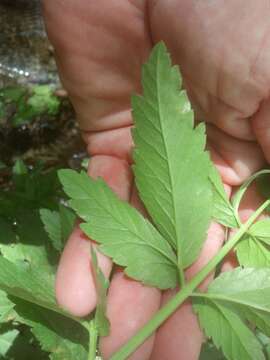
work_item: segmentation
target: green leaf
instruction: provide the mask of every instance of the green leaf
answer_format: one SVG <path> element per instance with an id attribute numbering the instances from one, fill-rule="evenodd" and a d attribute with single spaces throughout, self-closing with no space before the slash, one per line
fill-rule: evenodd
<path id="1" fill-rule="evenodd" d="M 226 300 L 235 301 L 238 303 L 242 303 L 249 306 L 258 306 L 262 309 L 263 307 L 266 311 L 270 311 L 270 268 L 258 269 L 246 268 L 248 269 L 237 268 L 232 271 L 224 272 L 211 283 L 208 290 L 208 295 L 211 295 L 212 299 L 214 295 L 221 296 L 226 295 Z"/>
<path id="2" fill-rule="evenodd" d="M 94 276 L 98 299 L 95 314 L 95 325 L 97 329 L 100 336 L 108 336 L 110 331 L 110 324 L 108 319 L 106 315 L 107 303 L 107 292 L 109 285 L 109 281 L 105 277 L 103 273 L 98 265 L 98 262 L 95 250 L 91 246 L 91 260 L 93 272 Z"/>
<path id="3" fill-rule="evenodd" d="M 17 159 L 13 167 L 12 171 L 14 175 L 26 175 L 28 172 L 27 166 L 25 164 L 23 160 L 19 159 Z"/>
<path id="4" fill-rule="evenodd" d="M 21 266 L 32 268 L 36 267 L 41 271 L 47 272 L 51 274 L 55 272 L 55 267 L 58 257 L 54 251 L 49 246 L 48 238 L 44 229 L 37 211 L 26 211 L 17 217 L 16 234 L 16 238 L 14 242 L 6 244 L 0 244 L 0 249 L 5 258 L 13 262 L 17 262 Z M 32 227 L 28 227 L 30 223 Z"/>
<path id="5" fill-rule="evenodd" d="M 270 360 L 270 346 L 269 344 L 266 348 L 267 360 Z"/>
<path id="6" fill-rule="evenodd" d="M 15 315 L 13 310 L 15 305 L 14 304 L 9 298 L 6 293 L 6 292 L 0 290 L 0 322 L 1 324 L 9 321 L 14 319 Z"/>
<path id="7" fill-rule="evenodd" d="M 70 205 L 74 210 L 86 223 L 81 224 L 81 228 L 87 235 L 101 244 L 99 248 L 106 255 L 112 257 L 114 261 L 118 264 L 126 267 L 125 272 L 131 277 L 141 281 L 148 285 L 158 287 L 162 289 L 173 288 L 177 285 L 177 268 L 175 255 L 166 241 L 151 224 L 148 220 L 143 217 L 137 210 L 131 207 L 128 203 L 121 201 L 101 179 L 94 180 L 88 176 L 85 172 L 77 173 L 72 170 L 59 170 L 59 177 L 62 184 L 67 195 L 72 198 Z"/>
<path id="8" fill-rule="evenodd" d="M 53 277 L 45 272 L 39 271 L 36 269 L 30 269 L 20 264 L 11 262 L 0 255 L 0 289 L 4 291 L 8 294 L 28 301 L 59 312 L 62 312 L 56 304 L 54 294 L 54 281 Z"/>
<path id="9" fill-rule="evenodd" d="M 265 358 L 262 351 L 262 346 L 250 329 L 245 325 L 237 314 L 216 301 L 205 299 L 195 299 L 194 306 L 195 310 L 198 314 L 201 327 L 203 328 L 207 337 L 211 338 L 218 349 L 221 348 L 227 359 L 232 360 L 264 360 Z"/>
<path id="10" fill-rule="evenodd" d="M 220 351 L 213 345 L 211 341 L 206 341 L 208 342 L 203 343 L 201 350 L 200 356 L 199 360 L 224 360 L 226 359 Z"/>
<path id="11" fill-rule="evenodd" d="M 32 328 L 32 332 L 39 342 L 43 350 L 51 353 L 50 358 L 54 360 L 78 360 L 87 360 L 88 331 L 79 324 L 72 320 L 36 305 L 31 305 L 25 301 L 17 299 L 14 299 L 16 304 L 15 309 L 20 319 L 19 321 L 30 326 Z"/>
<path id="12" fill-rule="evenodd" d="M 251 226 L 249 230 L 249 233 L 253 236 L 260 239 L 260 240 L 264 242 L 268 245 L 270 245 L 270 220 L 268 219 L 264 219 L 258 221 Z"/>
<path id="13" fill-rule="evenodd" d="M 270 252 L 268 247 L 256 237 L 246 234 L 240 241 L 237 245 L 236 248 L 237 259 L 238 259 L 240 265 L 246 267 L 260 268 L 265 267 L 270 267 Z"/>
<path id="14" fill-rule="evenodd" d="M 235 217 L 234 210 L 230 202 L 224 189 L 224 185 L 223 184 L 220 176 L 217 170 L 213 164 L 210 171 L 209 176 L 212 185 L 213 195 L 213 218 L 218 222 L 223 225 L 227 227 L 234 228 L 238 228 L 237 218 Z"/>
<path id="15" fill-rule="evenodd" d="M 218 304 L 227 304 L 237 311 L 237 313 L 241 315 L 244 320 L 248 320 L 255 325 L 266 334 L 270 336 L 270 268 L 257 269 L 249 268 L 236 268 L 235 270 L 223 273 L 210 284 L 207 294 L 201 294 L 200 296 L 205 297 Z"/>
<path id="16" fill-rule="evenodd" d="M 5 100 L 10 100 L 14 102 L 18 102 L 20 98 L 24 95 L 25 95 L 26 91 L 27 91 L 26 88 L 18 86 L 14 87 L 7 87 L 0 90 L 0 98 L 2 98 Z"/>
<path id="17" fill-rule="evenodd" d="M 193 114 L 185 92 L 181 90 L 180 74 L 177 67 L 172 67 L 169 56 L 163 43 L 156 45 L 147 64 L 143 68 L 143 97 L 135 95 L 132 99 L 133 116 L 135 124 L 133 132 L 133 137 L 135 144 L 134 156 L 135 164 L 134 168 L 136 184 L 140 195 L 151 217 L 165 239 L 177 250 L 180 268 L 185 268 L 194 262 L 199 253 L 207 231 L 212 213 L 212 198 L 211 185 L 208 178 L 210 163 L 208 153 L 204 152 L 206 139 L 204 123 L 194 128 Z"/>
<path id="18" fill-rule="evenodd" d="M 59 207 L 59 212 L 46 209 L 40 209 L 40 215 L 45 229 L 48 234 L 53 246 L 57 250 L 61 252 L 62 251 L 67 240 L 73 229 L 75 222 L 76 216 L 72 210 L 60 204 Z"/>
<path id="19" fill-rule="evenodd" d="M 12 329 L 3 333 L 0 333 L 0 353 L 1 357 L 5 357 L 5 356 L 9 350 L 12 346 L 15 340 L 19 334 L 19 331 L 16 329 Z"/>
<path id="20" fill-rule="evenodd" d="M 35 339 L 28 326 L 22 326 L 21 323 L 18 327 L 20 332 L 13 343 L 6 355 L 6 360 L 17 360 L 15 359 L 24 360 L 48 360 L 48 353 L 43 352 L 40 347 L 36 339 Z"/>
<path id="21" fill-rule="evenodd" d="M 17 103 L 17 110 L 15 114 L 12 118 L 11 121 L 11 125 L 15 127 L 18 126 L 29 123 L 33 120 L 34 116 L 36 115 L 34 109 L 28 105 L 25 97 L 22 97 Z"/>
<path id="22" fill-rule="evenodd" d="M 50 86 L 46 85 L 38 85 L 33 87 L 33 95 L 29 98 L 28 103 L 31 107 L 32 108 L 34 113 L 36 114 L 40 114 L 46 112 L 50 115 L 55 115 L 59 111 L 60 103 L 59 99 L 54 95 L 52 90 Z"/>
<path id="23" fill-rule="evenodd" d="M 56 211 L 52 211 L 48 209 L 41 209 L 40 212 L 41 219 L 44 225 L 44 227 L 49 236 L 50 240 L 51 240 L 52 244 L 56 250 L 61 251 L 63 247 L 62 245 L 61 226 L 60 214 Z"/>

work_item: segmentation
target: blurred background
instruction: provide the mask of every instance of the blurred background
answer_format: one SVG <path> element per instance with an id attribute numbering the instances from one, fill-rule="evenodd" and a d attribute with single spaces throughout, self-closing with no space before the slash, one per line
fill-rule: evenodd
<path id="1" fill-rule="evenodd" d="M 22 159 L 28 166 L 32 166 L 38 161 L 42 161 L 45 167 L 64 166 L 78 167 L 85 156 L 84 149 L 74 118 L 74 112 L 58 77 L 56 66 L 53 55 L 53 49 L 47 38 L 42 17 L 40 0 L 0 0 L 0 160 L 1 174 L 2 178 L 18 158 Z"/>
<path id="2" fill-rule="evenodd" d="M 50 277 L 51 291 L 53 292 L 54 275 L 61 250 L 53 247 L 40 216 L 40 209 L 45 209 L 47 217 L 50 216 L 54 226 L 61 230 L 62 219 L 69 220 L 67 236 L 73 225 L 74 217 L 67 207 L 57 176 L 57 169 L 67 167 L 79 169 L 86 166 L 88 161 L 75 119 L 74 111 L 59 80 L 53 55 L 54 51 L 47 38 L 42 17 L 40 0 L 0 0 L 0 252 L 1 256 L 22 269 L 29 268 L 41 277 Z M 27 322 L 19 316 L 8 294 L 0 289 L 0 358 L 9 360 L 54 359 L 53 354 L 56 350 L 61 352 L 66 346 L 66 333 L 69 328 L 74 332 L 74 323 L 68 324 L 63 318 L 64 330 L 55 332 L 49 327 L 57 342 L 41 343 Z M 46 311 L 43 322 L 55 314 Z M 45 309 L 39 308 L 36 313 L 41 316 Z M 35 307 L 33 303 L 30 307 L 34 311 Z M 42 267 L 46 263 L 46 270 Z"/>

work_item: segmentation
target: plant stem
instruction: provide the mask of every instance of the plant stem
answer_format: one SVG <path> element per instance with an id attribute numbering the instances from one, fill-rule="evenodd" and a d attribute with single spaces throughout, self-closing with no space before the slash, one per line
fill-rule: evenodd
<path id="1" fill-rule="evenodd" d="M 185 281 L 185 274 L 182 268 L 180 266 L 179 269 L 179 285 L 182 289 L 184 287 L 186 282 Z"/>
<path id="2" fill-rule="evenodd" d="M 89 326 L 89 345 L 88 360 L 95 360 L 96 358 L 97 344 L 98 336 L 98 332 L 96 326 L 95 321 L 94 319 L 90 321 Z"/>
<path id="3" fill-rule="evenodd" d="M 185 286 L 157 312 L 155 316 L 133 337 L 118 351 L 111 357 L 111 360 L 124 360 L 138 348 L 161 324 L 184 302 L 207 276 L 211 272 L 212 272 L 222 259 L 230 252 L 256 219 L 270 203 L 268 199 L 261 205 L 241 227 L 237 233 L 232 238 L 227 241 L 216 256 L 210 260 L 204 268 Z"/>

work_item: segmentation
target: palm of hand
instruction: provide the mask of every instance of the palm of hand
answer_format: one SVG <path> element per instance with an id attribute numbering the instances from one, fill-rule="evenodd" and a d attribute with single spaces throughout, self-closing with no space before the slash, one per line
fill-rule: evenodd
<path id="1" fill-rule="evenodd" d="M 140 208 L 129 167 L 132 144 L 130 133 L 131 120 L 130 107 L 130 93 L 140 91 L 140 76 L 141 66 L 148 56 L 153 43 L 161 39 L 165 41 L 184 74 L 185 85 L 199 116 L 208 122 L 209 147 L 213 158 L 222 175 L 224 181 L 229 187 L 240 183 L 253 172 L 261 168 L 265 160 L 262 151 L 268 152 L 267 118 L 270 69 L 266 69 L 269 56 L 267 31 L 270 8 L 267 1 L 257 2 L 238 0 L 224 3 L 209 1 L 146 1 L 140 0 L 100 2 L 89 2 L 85 0 L 58 2 L 47 0 L 45 4 L 45 14 L 49 35 L 56 49 L 57 60 L 63 83 L 72 99 L 92 159 L 89 172 L 93 176 L 102 176 L 121 197 Z M 101 346 L 106 357 L 117 348 L 151 317 L 161 304 L 170 294 L 161 295 L 156 289 L 150 289 L 126 278 L 119 270 L 113 278 L 109 294 L 108 312 L 112 325 L 111 336 L 102 340 Z M 84 315 L 94 308 L 96 299 L 89 261 L 89 243 L 76 228 L 66 247 L 59 267 L 56 288 L 58 302 L 77 315 Z M 190 304 L 184 304 L 159 331 L 155 339 L 151 338 L 133 355 L 135 359 L 157 359 L 197 359 L 202 338 L 196 319 L 192 313 Z M 216 223 L 210 227 L 208 238 L 200 258 L 188 271 L 188 276 L 192 275 L 217 251 L 223 240 L 223 230 Z M 111 262 L 99 254 L 100 265 L 107 276 L 111 270 Z M 257 204 L 253 195 L 246 207 L 251 208 Z"/>

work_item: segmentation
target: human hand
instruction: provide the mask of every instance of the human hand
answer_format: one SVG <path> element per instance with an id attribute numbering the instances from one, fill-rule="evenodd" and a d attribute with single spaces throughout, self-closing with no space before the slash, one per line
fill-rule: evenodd
<path id="1" fill-rule="evenodd" d="M 231 20 L 229 15 L 234 14 L 244 1 L 227 2 L 219 11 L 224 9 L 225 19 L 207 19 L 207 11 L 215 10 L 213 2 L 206 2 L 180 1 L 132 1 L 90 2 L 85 0 L 75 1 L 61 1 L 45 0 L 45 13 L 49 35 L 55 48 L 59 68 L 63 83 L 73 102 L 88 150 L 92 157 L 89 172 L 91 176 L 102 176 L 120 197 L 140 207 L 133 184 L 130 169 L 132 143 L 130 133 L 131 120 L 130 107 L 130 93 L 140 91 L 140 77 L 141 65 L 147 58 L 153 43 L 161 39 L 165 41 L 184 74 L 184 81 L 195 107 L 202 118 L 212 123 L 208 125 L 209 147 L 229 192 L 231 185 L 239 184 L 254 171 L 262 167 L 264 160 L 261 149 L 256 140 L 265 148 L 260 129 L 263 120 L 248 121 L 235 116 L 247 108 L 252 98 L 255 104 L 262 92 L 254 93 L 255 83 L 249 84 L 250 90 L 246 91 L 242 79 L 231 65 L 239 55 L 237 45 L 233 51 L 212 47 L 208 44 L 210 32 L 215 39 L 218 26 L 222 27 L 225 45 L 226 33 L 224 29 Z M 112 280 L 108 298 L 108 313 L 111 323 L 111 335 L 101 340 L 101 349 L 106 359 L 152 317 L 160 305 L 171 293 L 161 295 L 158 290 L 145 287 L 125 277 L 121 271 L 117 271 Z M 77 227 L 69 240 L 61 259 L 57 275 L 56 290 L 59 303 L 74 314 L 82 317 L 94 309 L 96 300 L 94 283 L 89 262 L 89 243 Z M 190 304 L 186 303 L 161 327 L 156 336 L 151 338 L 134 353 L 132 359 L 198 359 L 202 337 L 196 319 L 191 310 Z M 199 260 L 187 272 L 187 276 L 191 276 L 216 253 L 223 240 L 223 230 L 218 224 L 212 224 L 208 238 Z M 239 96 L 239 111 L 234 103 L 227 108 L 224 104 L 225 100 L 213 102 L 223 93 L 226 99 L 233 91 Z M 99 254 L 99 262 L 105 274 L 109 275 L 112 265 L 110 260 Z M 228 63 L 218 63 L 216 58 L 229 51 Z M 202 34 L 201 27 L 205 20 L 208 31 Z M 237 20 L 237 27 L 245 29 L 246 25 Z M 208 106 L 201 100 L 206 97 L 211 99 Z M 212 87 L 219 90 L 208 96 Z M 222 40 L 218 37 L 217 44 L 222 44 Z M 256 6 L 250 2 L 245 7 Z M 248 57 L 242 67 L 247 67 Z M 242 124 L 234 126 L 237 120 Z M 239 35 L 239 45 L 243 40 Z"/>

